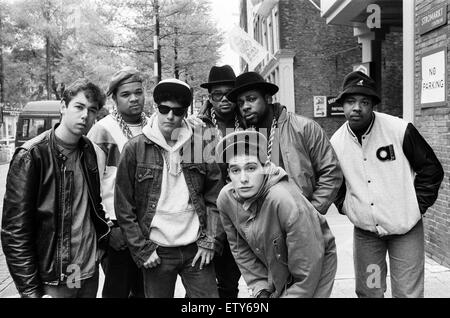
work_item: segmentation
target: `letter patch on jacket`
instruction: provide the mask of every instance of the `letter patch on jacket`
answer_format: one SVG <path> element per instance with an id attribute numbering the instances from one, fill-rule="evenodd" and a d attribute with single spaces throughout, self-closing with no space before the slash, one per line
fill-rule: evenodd
<path id="1" fill-rule="evenodd" d="M 379 148 L 376 153 L 377 157 L 380 161 L 393 161 L 397 158 L 395 158 L 394 146 L 392 144 L 387 146 L 381 147 Z"/>

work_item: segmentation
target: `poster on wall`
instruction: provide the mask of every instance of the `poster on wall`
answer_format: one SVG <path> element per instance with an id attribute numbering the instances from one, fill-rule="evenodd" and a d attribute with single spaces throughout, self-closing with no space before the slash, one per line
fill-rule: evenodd
<path id="1" fill-rule="evenodd" d="M 443 106 L 447 106 L 447 47 L 443 47 L 427 52 L 421 56 L 421 105 L 423 108 L 428 107 Z"/>
<path id="2" fill-rule="evenodd" d="M 327 117 L 327 97 L 325 96 L 315 96 L 313 97 L 314 105 L 314 117 Z"/>
<path id="3" fill-rule="evenodd" d="M 327 96 L 328 115 L 329 117 L 340 116 L 344 116 L 344 112 L 343 105 L 336 102 L 337 98 L 336 96 L 333 97 L 329 96 L 328 98 Z"/>

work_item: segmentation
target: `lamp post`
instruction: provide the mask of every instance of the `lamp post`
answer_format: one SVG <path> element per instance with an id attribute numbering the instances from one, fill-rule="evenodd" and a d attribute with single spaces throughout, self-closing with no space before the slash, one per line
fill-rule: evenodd
<path id="1" fill-rule="evenodd" d="M 160 31 L 159 10 L 159 2 L 158 0 L 154 0 L 153 4 L 154 8 L 154 23 L 155 27 L 154 44 L 154 72 L 155 82 L 158 83 L 161 81 L 161 61 L 160 48 L 159 41 Z"/>

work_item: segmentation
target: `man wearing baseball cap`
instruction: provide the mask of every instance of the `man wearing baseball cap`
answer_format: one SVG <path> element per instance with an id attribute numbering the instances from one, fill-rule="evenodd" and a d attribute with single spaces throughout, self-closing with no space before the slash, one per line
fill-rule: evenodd
<path id="1" fill-rule="evenodd" d="M 188 109 L 192 101 L 191 89 L 186 83 L 177 79 L 167 79 L 158 83 L 154 89 L 153 96 L 158 110 L 149 120 L 141 135 L 130 140 L 125 146 L 121 155 L 118 167 L 115 191 L 115 205 L 118 221 L 135 262 L 143 270 L 145 294 L 149 298 L 173 298 L 177 275 L 181 276 L 188 298 L 201 298 L 218 297 L 215 273 L 212 261 L 214 254 L 222 250 L 220 219 L 216 204 L 217 197 L 223 184 L 218 163 L 195 162 L 192 158 L 185 158 L 187 152 L 194 156 L 194 151 L 197 140 L 185 118 Z"/>
<path id="2" fill-rule="evenodd" d="M 313 120 L 287 111 L 285 107 L 277 103 L 271 104 L 272 96 L 278 92 L 279 88 L 274 84 L 265 81 L 261 75 L 255 72 L 246 72 L 236 77 L 235 88 L 226 96 L 230 101 L 235 102 L 248 127 L 257 129 L 268 137 L 268 151 L 270 160 L 285 169 L 289 176 L 290 181 L 294 182 L 302 191 L 304 195 L 321 214 L 325 214 L 335 198 L 342 182 L 342 175 L 336 155 L 323 129 Z"/>
<path id="3" fill-rule="evenodd" d="M 107 95 L 112 97 L 115 104 L 113 112 L 96 123 L 89 132 L 88 137 L 102 150 L 97 152 L 101 178 L 101 186 L 102 198 L 111 229 L 108 252 L 107 256 L 102 264 L 105 275 L 105 279 L 102 294 L 102 298 L 125 298 L 144 297 L 142 274 L 133 261 L 118 224 L 114 207 L 114 189 L 119 157 L 126 142 L 133 137 L 140 134 L 148 119 L 143 110 L 145 99 L 142 76 L 135 68 L 125 67 L 113 75 L 108 88 Z"/>
<path id="4" fill-rule="evenodd" d="M 387 274 L 386 253 L 389 257 L 392 297 L 424 297 L 424 234 L 422 218 L 426 211 L 437 199 L 439 188 L 443 178 L 443 169 L 433 150 L 412 124 L 393 116 L 374 111 L 374 107 L 381 102 L 374 80 L 362 72 L 357 71 L 349 74 L 344 78 L 342 90 L 337 99 L 343 106 L 347 122 L 336 131 L 331 140 L 340 162 L 345 181 L 336 202 L 338 209 L 349 218 L 354 225 L 354 261 L 356 281 L 356 293 L 358 297 L 383 297 L 386 290 L 386 278 Z"/>
<path id="5" fill-rule="evenodd" d="M 228 166 L 228 173 L 231 180 L 220 192 L 217 203 L 224 228 L 232 251 L 244 278 L 254 297 L 273 297 L 322 298 L 330 296 L 334 282 L 337 267 L 336 246 L 334 238 L 325 219 L 302 194 L 297 186 L 289 182 L 287 173 L 281 168 L 276 166 L 267 159 L 267 140 L 263 134 L 255 131 L 248 130 L 230 133 L 218 142 L 215 153 L 218 162 L 226 162 Z"/>

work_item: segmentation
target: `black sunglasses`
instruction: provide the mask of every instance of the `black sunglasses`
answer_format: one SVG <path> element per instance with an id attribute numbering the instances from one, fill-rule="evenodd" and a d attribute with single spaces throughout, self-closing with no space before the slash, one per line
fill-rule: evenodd
<path id="1" fill-rule="evenodd" d="M 172 109 L 172 111 L 174 115 L 179 117 L 184 115 L 186 112 L 186 108 L 174 108 L 164 105 L 158 105 L 158 109 L 161 114 L 165 115 L 169 113 Z"/>
<path id="2" fill-rule="evenodd" d="M 210 94 L 209 94 L 213 101 L 218 102 L 220 102 L 223 98 L 223 97 L 227 95 L 231 90 L 230 91 L 224 92 L 217 91 L 213 92 Z"/>

